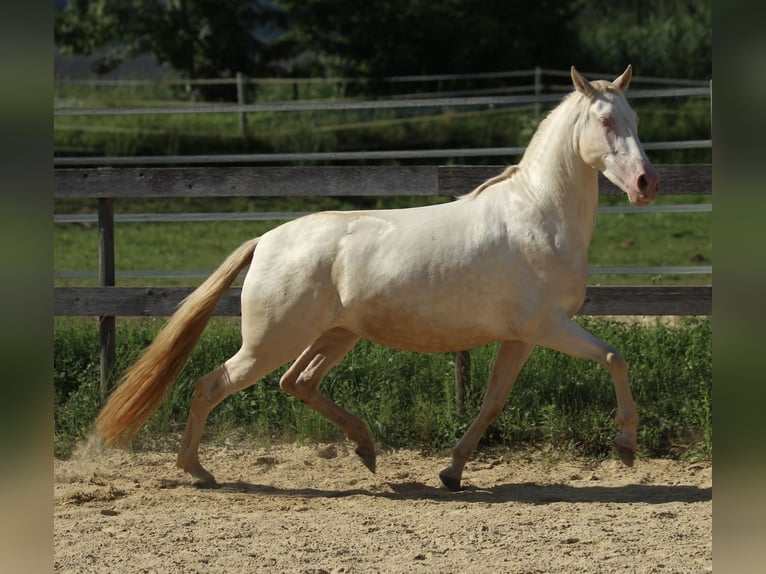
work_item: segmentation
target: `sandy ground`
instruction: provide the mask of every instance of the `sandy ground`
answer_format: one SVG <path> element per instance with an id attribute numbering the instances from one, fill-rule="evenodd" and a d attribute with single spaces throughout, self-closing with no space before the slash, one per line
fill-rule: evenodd
<path id="1" fill-rule="evenodd" d="M 314 574 L 378 572 L 387 573 L 699 573 L 712 571 L 712 464 L 639 459 L 631 469 L 614 460 L 589 461 L 538 454 L 479 454 L 466 465 L 462 492 L 453 493 L 441 488 L 436 473 L 449 462 L 445 457 L 428 457 L 412 451 L 380 452 L 377 475 L 367 472 L 347 445 L 281 445 L 255 448 L 204 446 L 201 459 L 221 483 L 217 489 L 201 489 L 174 466 L 175 456 L 170 452 L 85 451 L 67 461 L 54 461 L 54 539 L 56 572 L 148 573 L 279 572 Z"/>

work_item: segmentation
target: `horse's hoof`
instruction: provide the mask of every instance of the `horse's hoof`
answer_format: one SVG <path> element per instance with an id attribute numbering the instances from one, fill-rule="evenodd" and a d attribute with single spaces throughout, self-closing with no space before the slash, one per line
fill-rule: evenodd
<path id="1" fill-rule="evenodd" d="M 448 468 L 439 473 L 439 477 L 443 485 L 449 490 L 453 492 L 457 492 L 462 490 L 461 482 L 460 478 L 455 478 L 449 475 L 448 474 Z"/>
<path id="2" fill-rule="evenodd" d="M 177 461 L 177 467 L 190 474 L 193 480 L 192 485 L 204 488 L 213 488 L 217 487 L 217 482 L 214 476 L 209 472 L 198 462 L 184 464 L 183 462 Z"/>
<path id="3" fill-rule="evenodd" d="M 635 458 L 635 451 L 627 447 L 616 445 L 616 449 L 619 456 L 622 461 L 626 466 L 631 467 L 633 466 Z"/>
<path id="4" fill-rule="evenodd" d="M 376 473 L 376 455 L 374 451 L 371 452 L 361 447 L 356 447 L 355 452 L 359 457 L 366 468 L 374 474 Z"/>

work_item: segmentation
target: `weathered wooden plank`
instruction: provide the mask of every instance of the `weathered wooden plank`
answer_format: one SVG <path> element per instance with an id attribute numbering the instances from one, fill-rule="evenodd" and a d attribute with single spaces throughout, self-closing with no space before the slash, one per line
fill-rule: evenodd
<path id="1" fill-rule="evenodd" d="M 578 314 L 585 315 L 712 315 L 712 286 L 680 286 L 676 287 L 660 286 L 646 286 L 636 287 L 629 287 L 591 287 L 587 289 L 585 301 Z"/>
<path id="2" fill-rule="evenodd" d="M 469 193 L 482 183 L 487 180 L 498 175 L 508 166 L 494 165 L 488 166 L 440 166 L 438 174 L 439 178 L 438 185 L 440 192 L 444 195 L 455 197 Z"/>
<path id="3" fill-rule="evenodd" d="M 660 177 L 660 193 L 670 195 L 701 195 L 713 193 L 713 181 L 712 164 L 661 164 L 656 166 Z M 612 186 L 618 194 L 623 193 Z"/>
<path id="4" fill-rule="evenodd" d="M 193 288 L 174 287 L 162 288 L 120 287 L 60 287 L 54 289 L 54 315 L 59 316 L 95 316 L 111 314 L 119 316 L 167 316 L 172 314 L 182 300 L 192 292 Z M 616 286 L 612 287 L 588 287 L 586 299 L 578 314 L 586 315 L 712 315 L 712 286 L 694 286 L 672 287 L 663 286 L 633 287 Z M 240 288 L 232 288 L 226 293 L 217 306 L 215 314 L 222 316 L 236 316 L 240 314 Z"/>
<path id="5" fill-rule="evenodd" d="M 660 179 L 660 193 L 666 195 L 687 195 L 712 194 L 712 166 L 708 164 L 686 164 L 678 165 L 662 164 L 656 166 Z M 458 196 L 469 192 L 488 179 L 497 175 L 508 166 L 439 166 L 439 195 Z M 622 191 L 600 174 L 599 179 L 599 194 L 604 195 L 623 195 Z"/>
<path id="6" fill-rule="evenodd" d="M 143 287 L 56 287 L 54 291 L 54 316 L 97 316 L 107 314 L 122 316 L 168 316 L 174 313 L 178 306 L 194 289 L 190 287 L 147 288 Z M 240 314 L 240 288 L 231 288 L 223 296 L 216 307 L 215 314 L 221 316 L 236 316 Z"/>
<path id="7" fill-rule="evenodd" d="M 55 198 L 142 197 L 220 197 L 239 196 L 262 197 L 285 196 L 397 196 L 458 196 L 469 192 L 482 182 L 500 173 L 506 166 L 420 166 L 237 167 L 233 166 L 199 167 L 91 168 L 54 169 L 54 194 Z M 712 194 L 712 166 L 708 164 L 657 165 L 661 180 L 661 193 L 670 195 L 683 194 Z M 601 175 L 600 194 L 617 195 L 623 193 Z"/>
<path id="8" fill-rule="evenodd" d="M 315 167 L 254 167 L 216 166 L 218 167 L 54 169 L 54 197 L 59 198 L 111 197 L 116 198 L 141 197 L 227 197 L 238 196 L 261 197 L 286 196 L 327 196 L 438 195 L 437 166 L 337 166 Z"/>

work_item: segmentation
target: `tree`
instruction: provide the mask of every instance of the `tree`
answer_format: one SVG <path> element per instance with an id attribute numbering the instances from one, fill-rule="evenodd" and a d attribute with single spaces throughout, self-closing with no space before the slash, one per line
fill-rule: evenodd
<path id="1" fill-rule="evenodd" d="M 526 0 L 323 0 L 71 0 L 56 13 L 55 43 L 64 53 L 97 54 L 100 70 L 108 70 L 127 56 L 149 52 L 190 78 L 228 76 L 241 72 L 251 76 L 272 74 L 299 49 L 314 66 L 312 73 L 349 75 L 373 80 L 386 76 L 510 70 L 535 67 L 566 68 L 575 63 L 580 69 L 617 73 L 629 62 L 644 75 L 704 78 L 712 73 L 712 0 L 537 0 L 531 3 Z"/>
<path id="2" fill-rule="evenodd" d="M 627 63 L 631 63 L 640 75 L 698 79 L 709 79 L 712 75 L 712 0 L 576 0 L 578 8 L 577 18 L 579 34 L 576 44 L 581 52 L 582 68 L 606 72 L 623 69 Z"/>
<path id="3" fill-rule="evenodd" d="M 272 73 L 275 63 L 284 56 L 287 45 L 276 40 L 277 33 L 285 24 L 286 15 L 276 4 L 265 0 L 69 0 L 65 7 L 57 11 L 54 23 L 55 43 L 64 54 L 97 55 L 96 70 L 102 73 L 114 68 L 125 58 L 149 52 L 154 53 L 160 63 L 167 63 L 187 77 L 229 77 L 239 72 L 249 75 Z"/>
<path id="4" fill-rule="evenodd" d="M 452 73 L 506 70 L 537 65 L 558 66 L 569 65 L 568 48 L 573 37 L 569 25 L 571 0 L 537 0 L 532 6 L 525 0 L 373 0 L 366 2 L 351 0 L 282 0 L 290 17 L 289 34 L 297 44 L 335 66 L 339 73 L 374 78 L 390 75 Z"/>

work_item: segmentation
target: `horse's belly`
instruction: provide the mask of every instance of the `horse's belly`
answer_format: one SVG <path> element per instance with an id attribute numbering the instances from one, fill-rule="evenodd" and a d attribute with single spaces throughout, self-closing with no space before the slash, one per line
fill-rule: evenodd
<path id="1" fill-rule="evenodd" d="M 380 313 L 369 310 L 358 318 L 355 331 L 363 337 L 380 344 L 403 350 L 423 352 L 445 352 L 465 350 L 481 346 L 508 337 L 501 325 L 492 325 L 487 321 L 477 320 L 477 317 L 462 317 L 458 314 L 425 315 L 417 312 L 398 312 L 390 310 Z"/>
<path id="2" fill-rule="evenodd" d="M 409 332 L 376 331 L 368 334 L 364 334 L 363 337 L 376 343 L 405 351 L 428 352 L 454 352 L 473 349 L 493 342 L 499 339 L 488 337 L 483 334 L 475 334 L 454 332 L 440 334 L 432 331 L 421 334 Z"/>

